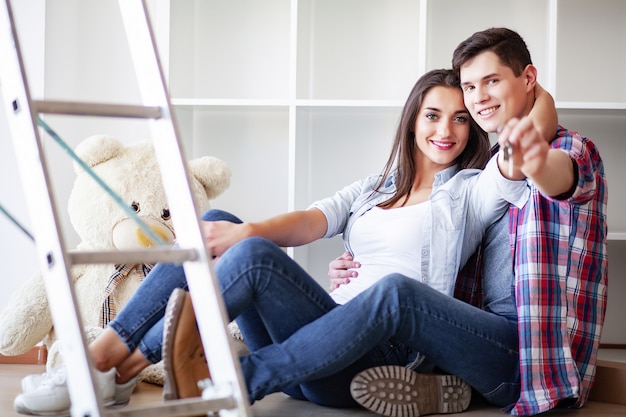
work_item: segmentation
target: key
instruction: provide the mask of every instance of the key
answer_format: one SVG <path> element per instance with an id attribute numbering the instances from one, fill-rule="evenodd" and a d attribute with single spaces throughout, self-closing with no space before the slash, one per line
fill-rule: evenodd
<path id="1" fill-rule="evenodd" d="M 503 150 L 502 148 L 503 156 L 503 160 L 507 162 L 508 162 L 508 173 L 509 177 L 513 177 L 513 168 L 514 170 L 513 160 L 512 155 L 513 157 L 513 149 L 509 142 L 507 141 L 504 145 Z"/>

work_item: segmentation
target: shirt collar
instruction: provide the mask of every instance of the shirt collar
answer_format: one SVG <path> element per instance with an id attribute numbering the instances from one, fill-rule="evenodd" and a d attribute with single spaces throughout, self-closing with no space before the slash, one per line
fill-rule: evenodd
<path id="1" fill-rule="evenodd" d="M 458 171 L 458 167 L 455 163 L 455 165 L 451 166 L 440 171 L 435 174 L 434 182 L 433 186 L 437 186 L 445 183 L 455 175 Z"/>
<path id="2" fill-rule="evenodd" d="M 445 183 L 453 177 L 458 171 L 458 165 L 455 164 L 436 173 L 434 179 L 434 186 L 438 186 Z M 392 184 L 395 185 L 397 181 L 397 175 L 399 171 L 395 170 L 387 181 L 385 185 L 386 187 Z"/>

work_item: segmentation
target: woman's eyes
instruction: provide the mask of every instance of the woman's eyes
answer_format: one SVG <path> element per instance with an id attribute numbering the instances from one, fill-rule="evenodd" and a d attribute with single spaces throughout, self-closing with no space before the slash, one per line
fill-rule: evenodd
<path id="1" fill-rule="evenodd" d="M 439 119 L 438 115 L 434 113 L 428 113 L 424 115 L 428 120 L 433 121 L 435 121 Z M 456 116 L 455 118 L 454 116 L 454 121 L 462 123 L 466 123 L 469 120 L 467 116 Z"/>

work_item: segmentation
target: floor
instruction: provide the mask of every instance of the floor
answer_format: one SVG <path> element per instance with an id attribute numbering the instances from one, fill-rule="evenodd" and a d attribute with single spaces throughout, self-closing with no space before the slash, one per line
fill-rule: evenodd
<path id="1" fill-rule="evenodd" d="M 348 410 L 327 408 L 314 405 L 310 403 L 290 399 L 282 394 L 273 394 L 252 406 L 251 410 L 254 417 L 316 417 L 325 416 L 374 417 L 373 413 L 363 409 L 352 409 Z M 45 367 L 38 365 L 1 364 L 0 369 L 0 417 L 17 417 L 22 415 L 15 412 L 12 405 L 14 397 L 20 392 L 20 379 L 27 374 L 43 372 Z M 626 406 L 599 402 L 589 402 L 583 409 L 575 410 L 562 410 L 547 414 L 552 415 L 578 417 L 621 417 L 626 416 Z M 131 399 L 131 405 L 160 402 L 162 388 L 151 384 L 140 383 Z M 507 416 L 497 408 L 474 400 L 469 409 L 462 416 L 474 416 Z"/>

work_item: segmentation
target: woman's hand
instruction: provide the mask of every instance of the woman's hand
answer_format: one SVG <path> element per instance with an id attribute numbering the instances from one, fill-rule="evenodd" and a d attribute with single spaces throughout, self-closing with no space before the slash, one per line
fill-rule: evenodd
<path id="1" fill-rule="evenodd" d="M 249 224 L 245 223 L 238 224 L 226 221 L 202 221 L 200 225 L 204 238 L 205 244 L 214 258 L 221 256 L 225 251 L 236 243 L 246 238 L 251 236 Z"/>
<path id="2" fill-rule="evenodd" d="M 329 289 L 331 292 L 343 284 L 347 284 L 350 282 L 350 278 L 356 278 L 359 273 L 353 270 L 355 268 L 360 268 L 360 263 L 354 261 L 352 255 L 348 252 L 346 252 L 329 263 L 329 269 L 328 276 L 330 280 L 330 285 Z"/>

